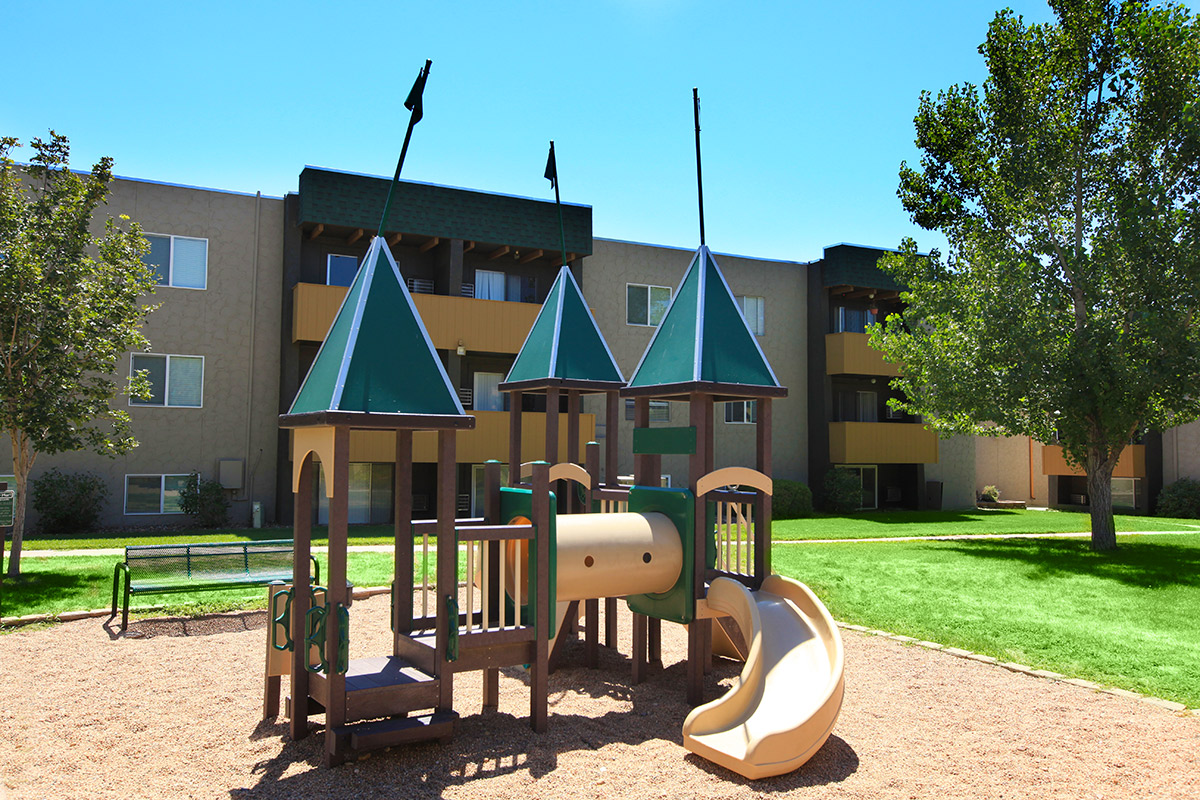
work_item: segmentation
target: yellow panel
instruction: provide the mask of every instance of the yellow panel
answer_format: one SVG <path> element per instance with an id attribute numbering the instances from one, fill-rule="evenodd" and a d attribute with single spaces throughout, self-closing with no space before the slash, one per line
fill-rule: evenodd
<path id="1" fill-rule="evenodd" d="M 512 354 L 518 353 L 540 309 L 539 304 L 484 300 L 428 294 L 413 294 L 414 302 L 436 349 L 455 350 L 461 343 L 467 350 Z M 345 287 L 298 283 L 293 289 L 293 341 L 323 341 L 347 291 Z"/>
<path id="2" fill-rule="evenodd" d="M 482 463 L 490 459 L 508 462 L 509 413 L 501 411 L 469 411 L 476 419 L 476 429 L 458 432 L 456 459 L 458 463 Z M 525 460 L 541 459 L 545 451 L 545 415 L 538 412 L 524 412 L 522 419 L 522 455 Z M 436 433 L 419 432 L 414 435 L 414 462 L 436 462 Z M 579 453 L 583 453 L 587 442 L 595 439 L 595 414 L 580 414 Z M 560 417 L 558 462 L 566 460 L 567 440 L 566 419 L 564 415 Z"/>
<path id="3" fill-rule="evenodd" d="M 297 283 L 293 290 L 293 315 L 292 342 L 306 341 L 319 342 L 324 340 L 348 289 L 345 287 L 306 283 Z"/>
<path id="4" fill-rule="evenodd" d="M 896 365 L 885 361 L 882 353 L 869 346 L 869 334 L 851 333 L 833 333 L 825 336 L 827 374 L 832 375 L 842 374 L 871 375 L 894 377 L 900 375 Z"/>
<path id="5" fill-rule="evenodd" d="M 923 425 L 914 423 L 850 422 L 829 423 L 830 441 L 830 461 L 835 464 L 937 463 L 938 459 L 938 442 L 936 433 Z"/>
<path id="6" fill-rule="evenodd" d="M 1130 478 L 1146 478 L 1145 445 L 1130 445 L 1123 450 L 1113 473 L 1113 477 Z M 1066 475 L 1083 476 L 1085 472 L 1069 465 L 1066 461 L 1061 446 L 1055 445 L 1044 445 L 1043 450 L 1043 475 Z"/>

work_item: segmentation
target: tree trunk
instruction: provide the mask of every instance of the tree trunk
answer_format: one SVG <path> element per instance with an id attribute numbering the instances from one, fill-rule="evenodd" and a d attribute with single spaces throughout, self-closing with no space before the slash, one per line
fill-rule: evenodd
<path id="1" fill-rule="evenodd" d="M 1094 551 L 1109 551 L 1117 549 L 1114 517 L 1112 507 L 1112 476 L 1119 453 L 1114 456 L 1098 448 L 1090 448 L 1088 453 L 1087 476 L 1091 523 L 1091 546 Z"/>
<path id="2" fill-rule="evenodd" d="M 12 578 L 20 575 L 20 561 L 25 523 L 28 492 L 28 478 L 33 464 L 34 456 L 30 451 L 28 441 L 21 431 L 9 429 L 9 433 L 12 446 L 14 475 L 16 483 L 16 497 L 14 507 L 14 522 L 12 532 L 12 542 L 6 574 Z"/>

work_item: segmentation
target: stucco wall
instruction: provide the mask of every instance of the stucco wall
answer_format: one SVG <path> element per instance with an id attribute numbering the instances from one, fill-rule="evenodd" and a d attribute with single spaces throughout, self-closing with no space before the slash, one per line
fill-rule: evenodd
<path id="1" fill-rule="evenodd" d="M 807 481 L 807 403 L 805 330 L 807 283 L 803 264 L 728 256 L 713 254 L 734 295 L 766 297 L 764 315 L 765 335 L 756 338 L 780 382 L 790 390 L 787 398 L 773 402 L 773 474 L 777 477 Z M 585 260 L 582 288 L 598 324 L 627 380 L 633 373 L 654 332 L 654 328 L 626 324 L 626 283 L 669 286 L 674 294 L 695 252 L 690 250 L 596 238 L 592 255 Z M 717 468 L 734 465 L 753 466 L 755 461 L 755 425 L 724 423 L 724 406 L 716 406 L 715 464 Z M 620 432 L 620 472 L 632 474 L 632 421 L 626 421 L 622 408 Z M 687 485 L 687 457 L 663 457 L 663 471 L 672 474 L 672 485 Z M 652 424 L 681 426 L 689 424 L 687 403 L 671 403 L 670 421 Z M 603 419 L 602 401 L 589 399 L 586 409 Z"/>
<path id="2" fill-rule="evenodd" d="M 975 491 L 980 491 L 984 486 L 995 485 L 1000 491 L 1000 498 L 1004 500 L 1025 500 L 1028 505 L 1044 507 L 1050 505 L 1047 476 L 1042 474 L 1042 458 L 1043 446 L 1037 442 L 1030 443 L 1029 437 L 1013 436 L 1009 437 L 977 437 L 975 452 Z"/>
<path id="3" fill-rule="evenodd" d="M 956 436 L 939 441 L 939 461 L 925 465 L 925 480 L 930 481 L 941 481 L 943 485 L 942 505 L 943 509 L 974 508 L 976 496 L 974 486 L 977 437 Z"/>
<path id="4" fill-rule="evenodd" d="M 1168 430 L 1162 434 L 1163 448 L 1163 485 L 1167 485 L 1182 477 L 1200 480 L 1200 420 Z"/>
<path id="5" fill-rule="evenodd" d="M 208 238 L 207 289 L 159 287 L 150 302 L 160 304 L 145 326 L 151 353 L 204 356 L 202 408 L 128 406 L 128 398 L 120 396 L 113 403 L 129 411 L 139 446 L 127 455 L 114 459 L 83 452 L 38 457 L 33 473 L 34 479 L 55 465 L 65 471 L 88 470 L 104 476 L 111 495 L 101 523 L 112 527 L 185 523 L 179 515 L 124 515 L 125 475 L 198 472 L 205 478 L 217 479 L 218 459 L 244 459 L 243 490 L 231 494 L 230 521 L 248 523 L 252 500 L 262 501 L 267 521 L 274 519 L 275 449 L 277 431 L 283 208 L 281 199 L 130 180 L 117 180 L 107 205 L 99 210 L 104 216 L 124 214 L 141 224 L 144 232 Z M 130 353 L 120 359 L 117 379 L 123 381 L 130 371 Z M 11 467 L 11 449 L 6 436 L 0 446 L 4 465 Z M 103 228 L 103 216 L 94 225 L 97 234 Z"/>

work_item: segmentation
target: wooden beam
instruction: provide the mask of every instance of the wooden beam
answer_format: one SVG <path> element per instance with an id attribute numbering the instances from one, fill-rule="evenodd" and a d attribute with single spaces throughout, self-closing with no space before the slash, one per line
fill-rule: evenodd
<path id="1" fill-rule="evenodd" d="M 473 241 L 464 241 L 463 248 L 463 252 L 464 254 L 474 249 L 476 243 Z"/>
<path id="2" fill-rule="evenodd" d="M 853 290 L 855 287 L 848 285 L 839 285 L 837 286 L 829 287 L 830 294 L 842 295 Z"/>
<path id="3" fill-rule="evenodd" d="M 308 240 L 313 240 L 318 237 L 322 234 L 324 230 L 324 226 L 322 223 L 318 223 L 310 232 L 308 236 Z"/>
<path id="4" fill-rule="evenodd" d="M 845 299 L 858 299 L 871 298 L 878 295 L 878 290 L 867 288 L 862 288 L 850 292 L 845 295 Z"/>
<path id="5" fill-rule="evenodd" d="M 402 239 L 402 233 L 394 233 L 387 236 L 387 241 L 388 245 L 393 247 L 400 243 Z"/>
<path id="6" fill-rule="evenodd" d="M 499 247 L 487 256 L 487 260 L 494 260 L 508 254 L 511 250 L 510 246 L 505 245 Z"/>
<path id="7" fill-rule="evenodd" d="M 352 232 L 347 239 L 347 245 L 352 245 L 360 239 L 364 234 L 364 229 L 360 228 Z"/>
<path id="8" fill-rule="evenodd" d="M 431 237 L 418 248 L 420 253 L 424 253 L 437 246 L 440 242 L 440 237 Z"/>
<path id="9" fill-rule="evenodd" d="M 519 259 L 519 264 L 524 264 L 542 257 L 544 252 L 541 248 L 536 250 L 530 251 Z"/>

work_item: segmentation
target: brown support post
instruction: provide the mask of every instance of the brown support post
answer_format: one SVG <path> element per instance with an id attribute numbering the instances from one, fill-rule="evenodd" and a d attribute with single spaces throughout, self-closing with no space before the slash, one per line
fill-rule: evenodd
<path id="1" fill-rule="evenodd" d="M 631 653 L 632 659 L 632 683 L 637 684 L 646 679 L 648 667 L 648 617 L 634 612 L 633 616 Z M 644 486 L 657 486 L 659 482 L 658 476 L 654 471 L 653 456 L 641 454 L 634 454 L 634 484 Z M 635 400 L 635 428 L 649 427 L 649 398 L 638 396 Z"/>
<path id="2" fill-rule="evenodd" d="M 437 489 L 437 529 L 436 652 L 435 669 L 439 684 L 439 696 L 438 711 L 450 711 L 453 707 L 453 675 L 448 660 L 449 632 L 451 624 L 457 625 L 457 618 L 450 620 L 448 600 L 453 597 L 457 603 L 458 592 L 457 571 L 458 552 L 455 528 L 457 482 L 456 477 L 456 430 L 439 430 L 438 435 Z"/>
<path id="3" fill-rule="evenodd" d="M 589 601 L 585 608 L 589 621 L 586 656 L 588 667 L 598 666 L 598 649 L 593 645 L 591 619 L 596 618 L 596 636 L 598 640 L 599 600 Z M 612 648 L 616 647 L 617 631 L 617 605 L 616 598 L 608 597 L 603 599 L 605 604 L 605 646 Z M 600 478 L 600 445 L 596 442 L 588 442 L 586 452 L 587 470 L 592 480 L 593 493 L 602 486 Z M 615 423 L 611 423 L 606 430 L 606 450 L 615 451 Z M 607 474 L 615 477 L 616 468 L 614 459 L 606 468 Z M 606 392 L 606 401 L 611 408 L 617 392 Z M 591 512 L 592 508 L 590 504 L 585 511 Z"/>
<path id="4" fill-rule="evenodd" d="M 619 483 L 618 478 L 619 468 L 618 464 L 619 428 L 620 410 L 622 403 L 617 390 L 606 391 L 606 431 L 605 454 L 605 485 L 616 487 Z"/>
<path id="5" fill-rule="evenodd" d="M 393 655 L 399 655 L 399 635 L 412 633 L 413 605 L 414 552 L 411 521 L 412 517 L 412 430 L 402 429 L 396 431 L 396 442 L 394 488 L 394 571 L 392 604 L 394 640 Z"/>
<path id="6" fill-rule="evenodd" d="M 715 467 L 715 404 L 712 395 L 703 395 L 705 450 L 705 474 L 712 472 Z M 711 672 L 713 667 L 712 648 L 713 635 L 712 630 L 713 620 L 704 620 L 701 626 L 701 631 L 703 635 L 702 650 L 703 673 L 707 674 Z M 706 565 L 703 557 L 699 557 L 701 573 L 697 584 L 702 586 Z M 714 535 L 714 531 L 709 530 L 706 535 L 710 537 Z M 702 542 L 697 542 L 697 547 L 703 547 Z"/>
<path id="7" fill-rule="evenodd" d="M 345 674 L 337 671 L 340 627 L 338 608 L 348 605 L 347 576 L 349 452 L 350 430 L 345 426 L 336 426 L 334 430 L 333 463 L 326 479 L 331 482 L 332 492 L 329 502 L 328 551 L 328 573 L 325 657 L 328 664 L 326 679 L 328 702 L 325 713 L 325 743 L 324 762 L 326 766 L 334 766 L 344 762 L 346 754 L 339 735 L 346 722 L 346 701 Z"/>
<path id="8" fill-rule="evenodd" d="M 695 393 L 689 396 L 689 421 L 696 429 L 696 450 L 689 458 L 689 484 L 695 494 L 698 480 L 711 470 L 713 433 L 712 428 L 712 399 L 710 395 Z M 687 699 L 690 705 L 699 705 L 703 700 L 703 678 L 705 671 L 706 652 L 705 645 L 711 634 L 708 619 L 694 619 L 688 626 Z M 695 497 L 695 552 L 693 564 L 684 566 L 693 570 L 695 585 L 695 599 L 703 598 L 706 592 L 705 575 L 706 567 L 705 560 L 706 542 L 711 533 L 707 528 L 707 503 L 705 497 Z"/>
<path id="9" fill-rule="evenodd" d="M 580 394 L 578 390 L 571 389 L 567 391 L 567 428 L 566 461 L 572 464 L 580 464 L 579 443 L 580 415 Z M 579 513 L 583 510 L 577 492 L 573 486 L 564 486 L 564 490 L 568 492 L 567 509 L 569 513 Z"/>
<path id="10" fill-rule="evenodd" d="M 544 459 L 551 465 L 559 463 L 559 401 L 560 391 L 558 387 L 552 386 L 546 390 L 545 446 Z"/>
<path id="11" fill-rule="evenodd" d="M 304 454 L 300 469 L 298 487 L 294 495 L 293 554 L 293 598 L 290 623 L 294 644 L 291 661 L 290 692 L 290 731 L 292 739 L 297 741 L 306 737 L 308 733 L 309 699 L 309 675 L 306 668 L 307 648 L 304 642 L 304 621 L 311 602 L 310 584 L 311 524 L 314 462 L 312 453 Z"/>
<path id="12" fill-rule="evenodd" d="M 505 524 L 505 520 L 500 520 L 500 462 L 492 460 L 485 463 L 484 480 L 484 494 L 485 522 L 490 525 Z M 495 616 L 496 611 L 500 606 L 501 598 L 499 583 L 499 574 L 500 542 L 486 542 L 487 557 L 483 568 L 488 570 L 487 584 L 489 616 Z M 483 670 L 482 704 L 484 709 L 497 709 L 499 698 L 499 668 L 489 667 Z M 483 627 L 488 627 L 494 621 L 490 619 L 483 619 Z"/>
<path id="13" fill-rule="evenodd" d="M 762 581 L 771 574 L 771 532 L 772 496 L 759 491 L 756 498 L 754 517 L 755 545 L 755 585 L 761 585 Z M 762 398 L 757 401 L 756 448 L 756 469 L 769 477 L 772 473 L 772 399 Z"/>
<path id="14" fill-rule="evenodd" d="M 515 486 L 521 483 L 522 442 L 522 404 L 523 392 L 513 390 L 510 394 L 510 424 L 509 447 L 509 478 L 508 482 L 509 486 Z"/>
<path id="15" fill-rule="evenodd" d="M 548 464 L 534 464 L 532 479 L 532 509 L 533 521 L 536 527 L 536 601 L 534 613 L 536 635 L 534 661 L 530 664 L 531 724 L 534 731 L 540 733 L 545 732 L 548 726 L 548 689 L 549 653 L 548 636 L 550 624 L 549 595 L 549 525 L 550 513 Z"/>
<path id="16" fill-rule="evenodd" d="M 594 441 L 586 443 L 585 452 L 585 460 L 584 467 L 591 480 L 591 489 L 586 494 L 588 502 L 584 512 L 591 512 L 595 493 L 601 488 L 600 473 L 600 455 L 599 444 Z"/>

